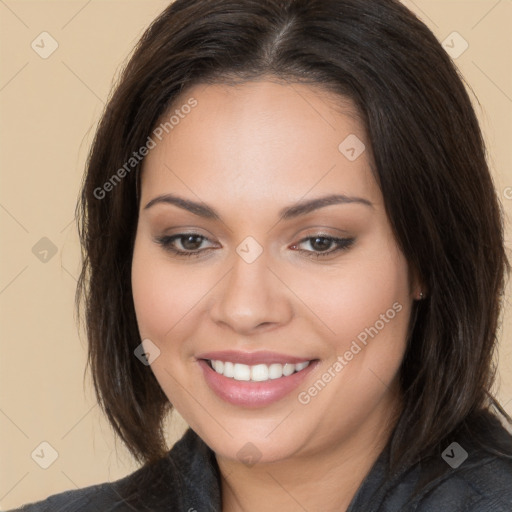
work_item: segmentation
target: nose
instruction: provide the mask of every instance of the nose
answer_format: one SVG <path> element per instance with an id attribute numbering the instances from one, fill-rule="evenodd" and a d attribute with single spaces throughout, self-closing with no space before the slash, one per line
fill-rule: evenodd
<path id="1" fill-rule="evenodd" d="M 232 268 L 216 288 L 217 292 L 214 296 L 214 302 L 211 308 L 211 316 L 214 322 L 225 327 L 228 327 L 237 333 L 247 335 L 287 324 L 293 316 L 293 307 L 291 301 L 293 295 L 283 282 L 278 276 L 276 271 L 270 268 L 264 251 L 256 261 L 249 263 L 235 254 Z"/>

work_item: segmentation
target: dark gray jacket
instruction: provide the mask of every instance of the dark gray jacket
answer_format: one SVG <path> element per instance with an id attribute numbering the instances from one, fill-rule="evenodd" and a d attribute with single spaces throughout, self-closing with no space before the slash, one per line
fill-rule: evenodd
<path id="1" fill-rule="evenodd" d="M 457 446 L 448 447 L 439 460 L 404 468 L 387 477 L 385 471 L 388 458 L 388 447 L 383 451 L 355 495 L 347 512 L 512 512 L 512 459 L 499 458 L 474 448 L 468 440 L 460 439 Z M 16 510 L 26 512 L 126 512 L 131 511 L 172 512 L 221 512 L 221 503 L 219 471 L 214 454 L 192 429 L 188 429 L 182 438 L 175 444 L 166 457 L 151 465 L 143 467 L 130 475 L 114 482 L 91 486 L 83 489 L 64 492 L 37 503 L 28 505 Z M 496 424 L 496 435 L 512 439 L 505 429 Z M 433 469 L 438 471 L 438 476 L 425 478 Z M 415 494 L 418 483 L 421 490 Z M 264 503 L 260 510 L 266 512 Z"/>

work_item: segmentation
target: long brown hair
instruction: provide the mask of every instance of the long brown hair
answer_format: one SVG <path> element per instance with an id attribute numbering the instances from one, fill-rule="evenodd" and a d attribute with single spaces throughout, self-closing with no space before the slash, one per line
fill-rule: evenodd
<path id="1" fill-rule="evenodd" d="M 472 105 L 458 71 L 430 30 L 397 0 L 176 0 L 154 21 L 141 38 L 114 91 L 102 117 L 89 156 L 77 214 L 84 261 L 75 298 L 79 314 L 83 307 L 89 347 L 89 363 L 98 399 L 111 424 L 137 460 L 148 463 L 162 457 L 167 450 L 162 423 L 171 406 L 149 367 L 140 363 L 133 351 L 141 343 L 134 310 L 131 286 L 131 264 L 138 214 L 137 188 L 142 163 L 125 164 L 146 142 L 157 122 L 188 88 L 199 83 L 239 83 L 267 76 L 290 82 L 309 83 L 352 99 L 358 107 L 370 140 L 375 164 L 374 175 L 380 187 L 396 239 L 411 267 L 417 269 L 426 287 L 427 298 L 417 303 L 413 312 L 407 351 L 400 371 L 405 406 L 391 438 L 392 462 L 396 464 L 438 454 L 455 432 L 464 432 L 483 444 L 487 422 L 483 413 L 492 403 L 505 414 L 490 394 L 495 372 L 493 360 L 505 276 L 509 269 L 504 247 L 502 214 L 486 161 L 484 143 Z"/>

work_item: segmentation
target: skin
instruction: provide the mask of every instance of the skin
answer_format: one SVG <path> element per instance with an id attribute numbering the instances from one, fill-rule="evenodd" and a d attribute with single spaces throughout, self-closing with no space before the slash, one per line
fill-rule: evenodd
<path id="1" fill-rule="evenodd" d="M 222 475 L 223 512 L 261 510 L 262 495 L 268 510 L 295 511 L 299 509 L 331 511 L 345 510 L 387 441 L 401 405 L 397 376 L 406 346 L 407 329 L 413 301 L 418 298 L 420 286 L 395 242 L 384 207 L 382 194 L 373 177 L 370 144 L 352 102 L 314 86 L 282 83 L 267 78 L 237 86 L 200 84 L 186 91 L 177 106 L 194 97 L 199 104 L 147 155 L 142 171 L 140 213 L 133 256 L 132 277 L 133 295 L 141 339 L 149 339 L 161 350 L 151 367 L 167 397 L 192 428 L 214 450 Z M 195 357 L 202 352 L 228 349 L 251 352 L 264 349 L 321 361 L 300 388 L 269 406 L 253 409 L 233 405 L 218 398 L 207 385 Z M 308 404 L 299 403 L 297 394 L 309 388 L 349 349 L 353 340 L 366 328 L 372 326 L 397 302 L 403 307 Z M 364 198 L 371 206 L 358 203 L 330 205 L 294 219 L 278 221 L 278 212 L 284 207 L 333 193 Z M 214 207 L 223 220 L 205 219 L 174 205 L 160 203 L 144 209 L 150 200 L 167 192 Z M 190 246 L 178 239 L 173 246 L 181 250 L 206 250 L 198 257 L 175 256 L 155 241 L 155 237 L 191 232 L 207 237 Z M 356 239 L 350 247 L 318 259 L 311 255 L 323 251 L 315 239 L 318 235 Z M 349 134 L 355 134 L 367 147 L 360 157 L 351 162 L 337 148 Z M 248 235 L 255 239 L 264 252 L 250 265 L 235 250 Z M 261 458 L 255 465 L 246 465 L 236 455 L 248 442 L 256 446 Z M 323 252 L 332 252 L 336 244 L 326 241 Z"/>

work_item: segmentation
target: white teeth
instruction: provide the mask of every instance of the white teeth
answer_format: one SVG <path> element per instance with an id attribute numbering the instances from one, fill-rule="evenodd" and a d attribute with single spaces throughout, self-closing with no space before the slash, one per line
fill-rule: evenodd
<path id="1" fill-rule="evenodd" d="M 270 379 L 274 379 L 282 377 L 283 374 L 282 369 L 282 365 L 277 363 L 276 363 L 269 365 L 269 369 L 268 376 Z"/>
<path id="2" fill-rule="evenodd" d="M 251 380 L 256 381 L 265 381 L 269 379 L 269 368 L 267 365 L 263 364 L 259 364 L 251 367 Z"/>
<path id="3" fill-rule="evenodd" d="M 236 363 L 235 365 L 234 363 L 234 373 L 233 378 L 236 380 L 243 381 L 247 381 L 251 380 L 251 367 L 247 365 L 243 364 Z"/>
<path id="4" fill-rule="evenodd" d="M 218 373 L 235 380 L 246 381 L 263 382 L 272 379 L 277 379 L 282 377 L 291 375 L 304 369 L 310 364 L 310 360 L 297 364 L 287 363 L 283 365 L 275 363 L 269 365 L 263 364 L 259 364 L 251 366 L 239 363 L 225 362 L 218 360 L 211 360 L 211 367 Z"/>
<path id="5" fill-rule="evenodd" d="M 234 376 L 234 367 L 233 363 L 229 362 L 224 362 L 224 366 L 222 374 L 227 377 L 233 378 Z M 219 374 L 220 373 L 222 372 L 218 371 L 214 366 L 215 372 L 216 370 Z M 212 360 L 212 364 L 213 366 L 213 362 Z"/>
<path id="6" fill-rule="evenodd" d="M 303 362 L 296 365 L 296 371 L 300 371 L 305 368 L 309 365 L 309 362 L 305 361 L 307 362 Z"/>
<path id="7" fill-rule="evenodd" d="M 283 371 L 282 369 L 283 375 L 288 376 L 294 373 L 295 369 L 295 365 L 294 364 L 286 363 L 283 367 Z"/>
<path id="8" fill-rule="evenodd" d="M 217 373 L 223 373 L 224 369 L 224 365 L 223 361 L 217 360 L 216 361 L 212 361 L 212 364 L 214 368 Z"/>

